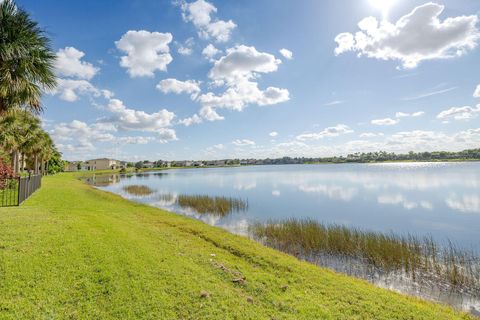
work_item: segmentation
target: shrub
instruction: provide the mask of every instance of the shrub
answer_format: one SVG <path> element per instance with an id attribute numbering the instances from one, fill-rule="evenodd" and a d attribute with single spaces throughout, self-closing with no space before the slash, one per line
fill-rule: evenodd
<path id="1" fill-rule="evenodd" d="M 1 157 L 0 159 L 0 177 L 14 177 L 15 175 L 11 166 L 6 163 L 5 162 Z"/>
<path id="2" fill-rule="evenodd" d="M 15 175 L 10 165 L 6 164 L 2 158 L 0 158 L 0 178 L 7 178 L 14 177 Z M 7 181 L 5 180 L 0 179 L 0 189 L 4 189 L 6 185 Z"/>

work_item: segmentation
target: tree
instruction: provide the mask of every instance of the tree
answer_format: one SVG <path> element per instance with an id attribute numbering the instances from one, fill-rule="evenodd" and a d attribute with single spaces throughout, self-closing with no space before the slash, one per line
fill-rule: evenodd
<path id="1" fill-rule="evenodd" d="M 0 115 L 13 108 L 22 108 L 30 110 L 36 113 L 42 111 L 41 100 L 42 92 L 53 89 L 56 84 L 56 78 L 54 72 L 55 55 L 50 48 L 50 42 L 36 22 L 31 19 L 28 13 L 17 7 L 13 0 L 4 0 L 0 5 Z"/>
<path id="2" fill-rule="evenodd" d="M 135 163 L 135 168 L 137 169 L 141 169 L 145 166 L 144 165 L 142 161 L 138 161 L 140 162 Z"/>
<path id="3" fill-rule="evenodd" d="M 53 148 L 53 152 L 51 157 L 48 161 L 47 172 L 49 174 L 55 174 L 59 172 L 63 172 L 65 167 L 65 161 L 62 160 L 61 156 L 62 156 L 60 152 Z M 81 168 L 81 164 L 79 161 L 80 167 L 79 171 Z"/>
<path id="4" fill-rule="evenodd" d="M 22 116 L 21 111 L 14 110 L 10 110 L 1 117 L 0 118 L 0 128 L 3 128 L 0 131 L 0 145 L 4 151 L 10 154 L 11 161 L 11 165 L 14 173 L 18 173 L 19 153 L 20 148 L 25 142 L 25 136 L 28 129 L 28 124 L 24 120 Z"/>
<path id="5" fill-rule="evenodd" d="M 20 171 L 23 171 L 23 166 L 26 155 L 29 159 L 29 160 L 33 159 L 33 163 L 31 166 L 36 174 L 38 170 L 38 158 L 41 151 L 42 145 L 45 138 L 45 134 L 41 127 L 40 120 L 34 115 L 27 111 L 18 111 L 16 115 L 17 120 L 25 125 L 24 130 L 22 133 L 22 138 L 21 143 L 18 150 L 21 155 L 21 166 Z"/>
<path id="6" fill-rule="evenodd" d="M 28 167 L 36 173 L 48 171 L 48 162 L 53 156 L 57 152 L 50 136 L 42 128 L 39 118 L 26 110 L 14 109 L 6 112 L 0 119 L 0 144 L 0 148 L 6 151 L 10 155 L 11 161 L 11 165 L 15 174 L 21 171 L 26 156 Z"/>

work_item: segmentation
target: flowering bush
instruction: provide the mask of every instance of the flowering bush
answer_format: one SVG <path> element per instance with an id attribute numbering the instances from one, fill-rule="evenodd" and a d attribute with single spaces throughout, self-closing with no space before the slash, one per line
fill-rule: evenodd
<path id="1" fill-rule="evenodd" d="M 11 167 L 8 164 L 7 165 L 1 157 L 0 159 L 0 189 L 4 189 L 6 185 L 7 181 L 6 180 L 2 180 L 1 178 L 5 178 L 5 177 L 9 178 L 10 177 L 14 177 L 15 175 Z"/>

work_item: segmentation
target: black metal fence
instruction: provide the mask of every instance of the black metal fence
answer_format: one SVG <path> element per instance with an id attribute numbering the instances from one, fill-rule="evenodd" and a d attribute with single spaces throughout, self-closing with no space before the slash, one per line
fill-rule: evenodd
<path id="1" fill-rule="evenodd" d="M 23 177 L 16 177 L 12 178 L 10 177 L 0 177 L 0 207 L 18 206 L 24 202 L 28 197 L 41 187 L 41 183 L 42 175 L 30 175 Z"/>

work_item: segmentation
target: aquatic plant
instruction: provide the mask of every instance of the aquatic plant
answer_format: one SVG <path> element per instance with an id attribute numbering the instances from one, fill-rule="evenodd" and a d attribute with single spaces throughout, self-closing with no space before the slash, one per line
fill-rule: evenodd
<path id="1" fill-rule="evenodd" d="M 318 261 L 319 257 L 330 255 L 351 258 L 371 266 L 376 271 L 388 273 L 394 272 L 403 274 L 415 281 L 420 282 L 427 280 L 441 286 L 460 292 L 469 292 L 480 296 L 480 259 L 475 253 L 458 248 L 451 241 L 445 246 L 438 245 L 431 237 L 419 238 L 411 235 L 401 236 L 361 230 L 339 225 L 326 225 L 311 219 L 289 219 L 279 222 L 255 223 L 250 228 L 251 236 L 269 246 L 303 259 Z"/>
<path id="2" fill-rule="evenodd" d="M 168 193 L 166 194 L 161 194 L 157 196 L 158 200 L 166 202 L 176 202 L 176 196 L 172 194 Z"/>
<path id="3" fill-rule="evenodd" d="M 150 188 L 148 186 L 142 185 L 127 185 L 129 186 L 124 186 L 122 189 L 126 192 L 132 195 L 137 196 L 146 196 L 152 194 L 154 191 Z"/>
<path id="4" fill-rule="evenodd" d="M 187 208 L 192 209 L 201 214 L 212 214 L 223 217 L 231 213 L 236 212 L 244 211 L 248 208 L 248 204 L 245 200 L 227 197 L 212 197 L 204 195 L 179 195 L 177 198 L 177 204 L 183 208 Z"/>

